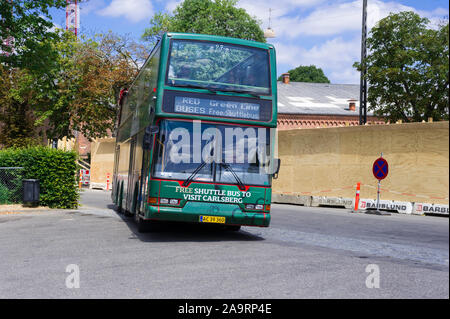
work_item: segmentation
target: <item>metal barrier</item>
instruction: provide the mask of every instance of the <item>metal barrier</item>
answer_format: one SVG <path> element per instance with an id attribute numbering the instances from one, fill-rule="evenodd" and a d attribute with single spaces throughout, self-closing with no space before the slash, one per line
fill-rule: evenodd
<path id="1" fill-rule="evenodd" d="M 22 203 L 23 199 L 23 188 L 22 181 L 24 177 L 24 167 L 0 167 L 0 204 L 9 204 Z"/>

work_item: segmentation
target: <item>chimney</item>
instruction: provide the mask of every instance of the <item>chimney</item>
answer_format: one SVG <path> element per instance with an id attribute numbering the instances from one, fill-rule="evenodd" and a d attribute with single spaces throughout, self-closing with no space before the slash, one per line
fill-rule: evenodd
<path id="1" fill-rule="evenodd" d="M 356 101 L 358 100 L 354 99 L 350 99 L 349 101 L 348 99 L 349 105 L 349 110 L 352 111 L 356 111 Z"/>
<path id="2" fill-rule="evenodd" d="M 282 82 L 285 84 L 289 84 L 290 82 L 290 80 L 289 73 L 283 73 L 282 76 Z"/>

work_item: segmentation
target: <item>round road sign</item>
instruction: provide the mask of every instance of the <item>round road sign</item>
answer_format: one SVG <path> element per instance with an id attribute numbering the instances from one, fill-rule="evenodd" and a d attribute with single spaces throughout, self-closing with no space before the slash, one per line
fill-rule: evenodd
<path id="1" fill-rule="evenodd" d="M 384 158 L 380 157 L 381 158 L 376 159 L 374 163 L 373 164 L 373 174 L 376 179 L 380 180 L 384 179 L 388 175 L 389 169 L 388 163 L 387 162 Z"/>

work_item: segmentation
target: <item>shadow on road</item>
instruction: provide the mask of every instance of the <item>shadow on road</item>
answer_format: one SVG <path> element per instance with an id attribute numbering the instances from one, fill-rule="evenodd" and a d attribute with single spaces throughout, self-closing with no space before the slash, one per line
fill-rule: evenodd
<path id="1" fill-rule="evenodd" d="M 106 206 L 113 211 L 128 227 L 133 234 L 134 235 L 128 239 L 138 239 L 144 242 L 178 242 L 183 241 L 200 242 L 223 241 L 257 241 L 264 240 L 264 238 L 241 229 L 240 231 L 231 231 L 225 230 L 223 226 L 211 224 L 200 224 L 176 222 L 159 222 L 156 230 L 148 233 L 140 233 L 135 222 L 133 217 L 128 217 L 117 212 L 115 205 L 109 204 Z"/>

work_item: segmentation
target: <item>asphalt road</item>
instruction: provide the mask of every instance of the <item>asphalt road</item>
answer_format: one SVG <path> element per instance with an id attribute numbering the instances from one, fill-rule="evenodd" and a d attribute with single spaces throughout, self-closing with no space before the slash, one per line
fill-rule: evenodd
<path id="1" fill-rule="evenodd" d="M 74 210 L 0 214 L 0 298 L 449 298 L 449 218 L 398 215 L 380 216 L 350 213 L 342 209 L 305 207 L 286 205 L 273 205 L 271 228 L 243 227 L 239 233 L 187 225 L 167 225 L 157 233 L 143 234 L 138 233 L 133 221 L 116 214 L 111 205 L 108 192 L 85 190 L 82 195 L 82 208 Z M 65 280 L 74 275 L 73 268 L 67 269 L 68 264 L 79 268 L 79 288 L 67 288 Z"/>

